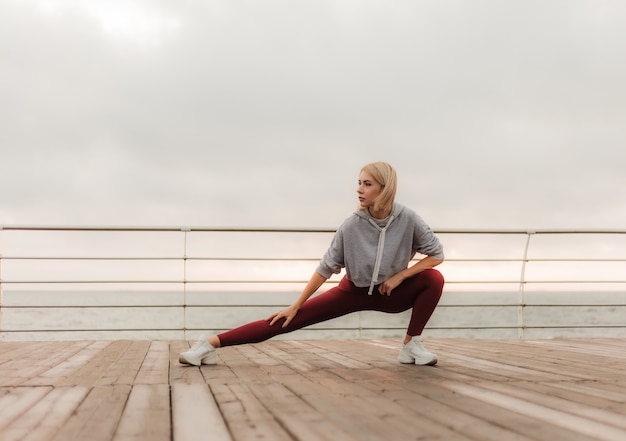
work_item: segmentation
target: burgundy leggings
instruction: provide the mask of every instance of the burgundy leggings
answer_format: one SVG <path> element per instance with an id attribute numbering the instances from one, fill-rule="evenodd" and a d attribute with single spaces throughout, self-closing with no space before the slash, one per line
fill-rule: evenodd
<path id="1" fill-rule="evenodd" d="M 268 320 L 258 320 L 223 333 L 218 335 L 222 346 L 230 346 L 264 341 L 277 335 L 290 332 L 318 323 L 358 311 L 372 310 L 390 313 L 398 313 L 413 308 L 407 332 L 411 336 L 420 335 L 438 303 L 442 292 L 444 281 L 443 277 L 437 270 L 428 269 L 404 281 L 392 291 L 391 296 L 381 295 L 376 286 L 372 295 L 367 295 L 368 287 L 360 288 L 344 277 L 337 286 L 321 294 L 312 297 L 305 302 L 288 326 L 282 327 L 285 319 L 281 319 L 271 327 Z"/>

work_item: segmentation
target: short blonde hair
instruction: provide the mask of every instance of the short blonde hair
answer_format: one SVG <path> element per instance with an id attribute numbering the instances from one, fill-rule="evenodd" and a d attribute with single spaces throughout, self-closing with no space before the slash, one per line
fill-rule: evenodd
<path id="1" fill-rule="evenodd" d="M 395 169 L 390 164 L 380 161 L 365 165 L 361 170 L 371 174 L 374 179 L 382 186 L 382 191 L 376 199 L 373 206 L 374 211 L 392 209 L 395 198 L 397 187 L 397 175 Z M 364 209 L 364 207 L 359 207 L 360 211 Z"/>

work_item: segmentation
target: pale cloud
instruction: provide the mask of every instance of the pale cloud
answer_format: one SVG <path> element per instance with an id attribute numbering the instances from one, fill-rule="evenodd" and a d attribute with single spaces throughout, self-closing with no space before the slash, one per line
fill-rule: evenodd
<path id="1" fill-rule="evenodd" d="M 6 1 L 0 3 L 0 185 L 0 223 L 37 224 L 154 224 L 260 226 L 336 226 L 354 207 L 355 180 L 361 164 L 380 159 L 394 163 L 400 175 L 400 200 L 418 210 L 435 228 L 620 227 L 626 222 L 626 212 L 619 189 L 624 187 L 626 98 L 626 7 L 620 1 L 478 1 L 474 2 L 290 1 L 34 1 Z"/>

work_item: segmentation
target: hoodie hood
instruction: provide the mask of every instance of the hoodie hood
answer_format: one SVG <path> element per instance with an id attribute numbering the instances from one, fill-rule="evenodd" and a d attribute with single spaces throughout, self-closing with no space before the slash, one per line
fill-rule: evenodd
<path id="1" fill-rule="evenodd" d="M 370 214 L 368 209 L 357 210 L 354 214 L 362 218 L 367 219 L 371 219 L 375 222 L 379 224 L 385 224 L 386 220 L 387 220 L 392 216 L 396 218 L 406 209 L 403 205 L 394 202 L 390 216 L 384 220 L 376 219 Z"/>

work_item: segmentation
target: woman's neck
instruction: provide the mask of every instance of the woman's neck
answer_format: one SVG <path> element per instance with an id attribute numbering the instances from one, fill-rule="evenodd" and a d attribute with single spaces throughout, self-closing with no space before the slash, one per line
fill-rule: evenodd
<path id="1" fill-rule="evenodd" d="M 369 214 L 374 218 L 379 220 L 383 220 L 387 218 L 390 215 L 391 211 L 390 209 L 380 210 L 375 211 L 371 208 L 368 208 Z"/>

